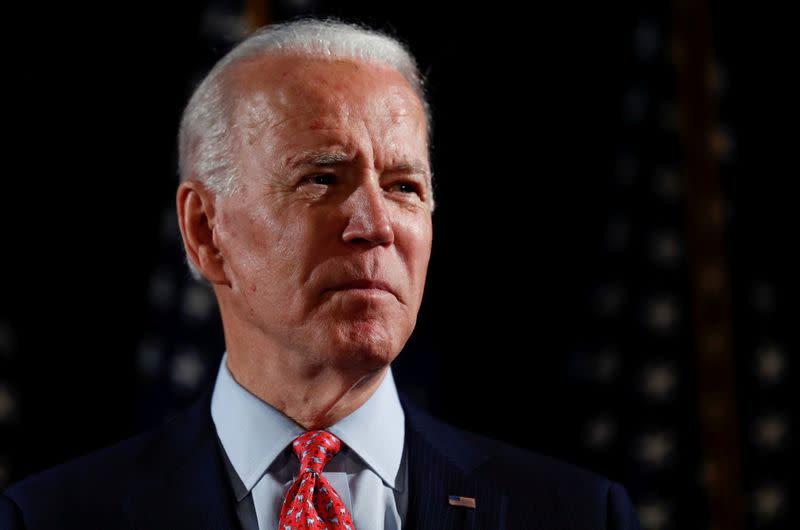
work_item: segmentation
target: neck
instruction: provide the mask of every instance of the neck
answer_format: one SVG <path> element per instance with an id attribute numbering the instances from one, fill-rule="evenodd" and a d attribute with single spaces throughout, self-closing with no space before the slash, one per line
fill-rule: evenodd
<path id="1" fill-rule="evenodd" d="M 311 357 L 298 354 L 279 356 L 272 352 L 228 349 L 227 365 L 235 380 L 250 392 L 275 408 L 307 430 L 325 429 L 360 408 L 377 389 L 389 370 L 389 364 L 369 370 L 357 367 L 345 369 L 319 363 L 287 362 L 287 359 L 305 359 Z"/>

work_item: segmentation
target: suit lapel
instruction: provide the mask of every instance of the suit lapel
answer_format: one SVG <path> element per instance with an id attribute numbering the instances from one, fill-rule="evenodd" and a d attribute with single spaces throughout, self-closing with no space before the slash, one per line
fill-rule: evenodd
<path id="1" fill-rule="evenodd" d="M 211 387 L 186 411 L 169 421 L 164 429 L 160 443 L 153 445 L 153 453 L 148 455 L 143 467 L 140 479 L 134 486 L 125 508 L 133 528 L 140 530 L 241 530 L 235 511 L 235 501 L 219 450 L 217 438 L 210 415 L 210 403 Z"/>
<path id="2" fill-rule="evenodd" d="M 399 392 L 406 417 L 406 442 L 408 446 L 409 484 L 409 504 L 405 527 L 410 530 L 475 530 L 484 528 L 505 529 L 507 498 L 499 489 L 497 484 L 476 478 L 475 472 L 488 457 L 456 430 L 432 417 L 412 402 L 404 393 Z M 450 495 L 475 498 L 476 508 L 453 506 L 447 502 Z"/>

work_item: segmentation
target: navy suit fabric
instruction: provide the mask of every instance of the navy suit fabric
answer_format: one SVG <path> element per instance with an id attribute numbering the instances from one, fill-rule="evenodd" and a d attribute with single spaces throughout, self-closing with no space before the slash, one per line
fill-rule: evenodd
<path id="1" fill-rule="evenodd" d="M 32 476 L 16 484 L 0 495 L 0 530 L 132 530 L 239 530 L 235 502 L 210 413 L 211 387 L 191 407 L 148 432 Z M 405 413 L 410 487 L 408 512 L 405 527 L 410 530 L 592 530 L 597 529 L 638 530 L 638 518 L 624 488 L 608 479 L 551 458 L 540 455 L 469 432 L 437 420 L 400 393 L 400 399 Z M 449 494 L 476 498 L 476 508 L 452 506 L 447 503 Z"/>

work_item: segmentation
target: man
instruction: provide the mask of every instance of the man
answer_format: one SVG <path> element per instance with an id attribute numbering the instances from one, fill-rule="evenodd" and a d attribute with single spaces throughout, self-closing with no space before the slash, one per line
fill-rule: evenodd
<path id="1" fill-rule="evenodd" d="M 217 64 L 193 95 L 185 111 L 180 134 L 180 182 L 176 205 L 188 262 L 194 274 L 212 284 L 222 316 L 226 347 L 215 385 L 192 408 L 153 431 L 26 479 L 0 496 L 1 528 L 272 529 L 326 528 L 359 529 L 552 529 L 637 528 L 636 515 L 622 486 L 574 467 L 447 425 L 426 414 L 396 390 L 390 366 L 412 333 L 422 298 L 432 239 L 433 185 L 428 153 L 430 118 L 414 61 L 398 42 L 379 34 L 339 23 L 309 20 L 271 27 L 252 36 Z"/>

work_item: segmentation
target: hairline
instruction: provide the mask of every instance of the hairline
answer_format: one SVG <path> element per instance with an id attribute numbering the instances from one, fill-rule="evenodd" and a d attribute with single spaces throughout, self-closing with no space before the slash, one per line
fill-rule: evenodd
<path id="1" fill-rule="evenodd" d="M 210 185 L 212 192 L 231 196 L 237 189 L 238 168 L 224 166 L 231 165 L 232 137 L 230 133 L 235 124 L 229 89 L 229 77 L 238 65 L 247 61 L 280 55 L 306 57 L 314 59 L 348 60 L 358 63 L 380 66 L 394 70 L 402 76 L 416 96 L 424 115 L 429 162 L 432 148 L 432 116 L 425 88 L 425 81 L 410 50 L 399 39 L 377 30 L 330 18 L 326 19 L 306 19 L 266 26 L 244 39 L 215 64 L 194 91 L 183 112 L 178 140 L 179 148 L 179 180 L 183 181 L 193 176 Z M 199 111 L 210 111 L 223 121 L 218 141 L 223 149 L 220 172 L 229 174 L 219 179 L 213 170 L 198 171 L 197 156 L 205 154 L 199 146 L 188 146 L 189 140 L 208 140 L 205 135 L 198 134 Z M 379 50 L 374 53 L 364 43 L 365 38 Z M 226 180 L 225 184 L 219 184 L 218 180 Z"/>

